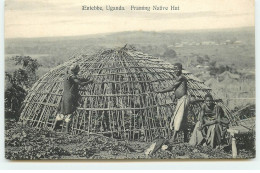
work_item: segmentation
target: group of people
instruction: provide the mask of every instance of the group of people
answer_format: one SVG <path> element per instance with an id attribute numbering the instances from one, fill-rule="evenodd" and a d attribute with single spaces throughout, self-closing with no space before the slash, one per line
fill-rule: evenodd
<path id="1" fill-rule="evenodd" d="M 198 121 L 195 126 L 192 134 L 189 141 L 189 145 L 209 145 L 213 148 L 220 145 L 223 138 L 225 134 L 225 130 L 229 123 L 228 119 L 225 116 L 223 109 L 219 105 L 214 102 L 212 95 L 208 93 L 205 95 L 205 99 L 204 103 L 201 108 L 200 112 L 198 116 Z M 174 91 L 173 97 L 177 102 L 174 113 L 171 117 L 170 126 L 172 133 L 169 142 L 174 143 L 178 134 L 181 129 L 184 133 L 184 141 L 188 143 L 187 126 L 188 108 L 190 103 L 190 99 L 187 92 L 188 90 L 188 82 L 186 78 L 182 73 L 182 64 L 176 63 L 174 65 L 175 83 L 171 87 L 155 92 L 158 93 L 164 93 Z M 65 75 L 64 80 L 64 90 L 61 103 L 59 107 L 59 113 L 56 117 L 54 125 L 55 130 L 59 124 L 65 122 L 65 132 L 68 132 L 73 113 L 77 107 L 78 89 L 79 85 L 87 85 L 93 83 L 93 80 L 89 79 L 85 80 L 79 79 L 77 75 L 80 69 L 78 65 L 72 65 L 68 71 Z"/>
<path id="2" fill-rule="evenodd" d="M 200 144 L 210 146 L 213 148 L 220 146 L 225 136 L 225 133 L 229 123 L 229 120 L 225 116 L 225 114 L 221 106 L 214 102 L 212 95 L 209 93 L 207 93 L 204 98 L 205 99 L 198 116 L 198 121 L 195 126 L 189 141 L 189 144 L 195 146 Z M 187 79 L 182 73 L 182 64 L 176 63 L 174 66 L 174 71 L 176 79 L 175 83 L 170 87 L 160 91 L 157 91 L 157 93 L 163 93 L 167 92 L 174 91 L 174 98 L 177 102 L 173 116 L 171 117 L 170 128 L 173 132 L 173 134 L 170 139 L 168 143 L 172 143 L 175 141 L 176 137 L 181 129 L 184 133 L 184 142 L 188 142 L 187 135 L 187 128 L 188 108 L 190 103 L 190 99 L 187 93 L 188 89 Z"/>

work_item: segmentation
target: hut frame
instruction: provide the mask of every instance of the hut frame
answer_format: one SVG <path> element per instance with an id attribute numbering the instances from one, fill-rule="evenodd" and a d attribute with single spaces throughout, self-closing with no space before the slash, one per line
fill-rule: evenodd
<path id="1" fill-rule="evenodd" d="M 88 55 L 82 54 L 59 66 L 47 73 L 36 82 L 29 92 L 23 104 L 23 109 L 20 117 L 20 121 L 37 128 L 53 128 L 55 118 L 58 112 L 58 107 L 61 101 L 63 92 L 63 79 L 68 67 L 75 63 L 79 64 L 80 68 L 79 77 L 85 79 L 91 76 L 96 82 L 79 88 L 78 106 L 73 115 L 71 127 L 71 132 L 75 134 L 83 132 L 89 134 L 102 134 L 110 137 L 128 140 L 137 140 L 150 141 L 159 136 L 167 137 L 170 133 L 170 118 L 174 111 L 176 103 L 172 98 L 173 92 L 161 94 L 153 92 L 173 84 L 175 80 L 172 64 L 166 62 L 162 60 L 140 52 L 132 48 L 123 47 L 118 49 L 105 50 L 93 55 Z M 196 121 L 198 109 L 199 109 L 206 93 L 211 93 L 217 103 L 222 105 L 228 118 L 232 121 L 233 119 L 229 110 L 214 94 L 205 84 L 189 72 L 183 70 L 183 73 L 188 80 L 188 95 L 199 101 L 190 105 L 189 112 L 189 120 L 192 124 Z"/>

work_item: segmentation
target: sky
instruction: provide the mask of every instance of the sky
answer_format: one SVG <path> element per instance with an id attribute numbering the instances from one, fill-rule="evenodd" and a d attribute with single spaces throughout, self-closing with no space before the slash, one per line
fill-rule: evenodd
<path id="1" fill-rule="evenodd" d="M 72 36 L 94 34 L 127 31 L 158 31 L 181 30 L 219 29 L 226 28 L 235 28 L 253 26 L 255 25 L 254 16 L 254 0 L 5 0 L 5 38 L 19 38 L 68 36 Z M 133 11 L 129 10 L 130 5 L 139 6 L 170 6 L 172 5 L 181 7 L 179 11 Z M 82 5 L 98 5 L 104 8 L 108 5 L 113 6 L 122 6 L 126 7 L 126 11 L 81 11 Z"/>

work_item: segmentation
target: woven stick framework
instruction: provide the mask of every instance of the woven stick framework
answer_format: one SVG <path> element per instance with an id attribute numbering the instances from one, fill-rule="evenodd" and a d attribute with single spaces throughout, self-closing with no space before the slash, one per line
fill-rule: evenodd
<path id="1" fill-rule="evenodd" d="M 78 102 L 78 106 L 73 115 L 71 130 L 73 133 L 86 132 L 89 134 L 102 134 L 117 138 L 132 140 L 142 139 L 148 141 L 153 140 L 157 135 L 166 136 L 169 134 L 169 126 L 170 118 L 174 112 L 176 102 L 172 100 L 173 91 L 163 94 L 158 94 L 153 91 L 168 87 L 173 84 L 175 80 L 173 73 L 173 66 L 159 59 L 137 51 L 132 48 L 125 48 L 101 51 L 94 55 L 80 55 L 57 67 L 46 74 L 38 81 L 34 85 L 31 89 L 24 102 L 24 107 L 20 117 L 20 121 L 25 121 L 31 126 L 42 128 L 52 127 L 57 113 L 57 108 L 61 101 L 63 92 L 63 79 L 68 67 L 76 62 L 80 67 L 79 78 L 85 78 L 92 76 L 95 82 L 93 84 L 80 87 Z M 203 100 L 206 93 L 212 93 L 210 89 L 202 82 L 189 72 L 183 70 L 183 74 L 188 78 L 188 94 L 198 100 Z M 189 121 L 195 122 L 201 102 L 190 105 L 189 112 Z M 226 114 L 231 121 L 232 119 L 230 112 L 225 108 Z M 213 93 L 213 98 L 217 98 Z M 221 104 L 221 100 L 216 100 Z"/>

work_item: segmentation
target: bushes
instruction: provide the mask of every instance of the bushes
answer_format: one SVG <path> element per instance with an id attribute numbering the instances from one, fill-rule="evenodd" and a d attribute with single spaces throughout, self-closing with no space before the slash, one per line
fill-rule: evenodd
<path id="1" fill-rule="evenodd" d="M 41 66 L 36 60 L 28 56 L 14 56 L 16 57 L 12 57 L 12 60 L 16 62 L 14 63 L 17 65 L 21 65 L 22 67 L 16 70 L 11 74 L 6 72 L 5 75 L 5 84 L 6 82 L 5 91 L 5 118 L 13 118 L 17 120 L 19 119 L 19 112 L 21 108 L 23 100 L 24 100 L 27 93 L 27 90 L 35 83 L 38 78 L 36 74 L 37 69 Z"/>

